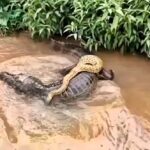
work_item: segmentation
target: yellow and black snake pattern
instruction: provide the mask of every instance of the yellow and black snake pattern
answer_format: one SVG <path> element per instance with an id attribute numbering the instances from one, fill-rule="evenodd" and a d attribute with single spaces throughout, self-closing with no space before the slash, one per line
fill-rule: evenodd
<path id="1" fill-rule="evenodd" d="M 58 95 L 64 92 L 68 86 L 69 83 L 71 79 L 75 77 L 78 73 L 83 72 L 99 73 L 103 66 L 103 62 L 98 56 L 92 55 L 84 55 L 86 56 L 82 56 L 79 60 L 79 61 L 75 67 L 63 78 L 63 82 L 61 87 L 48 93 L 48 94 L 47 98 L 46 103 L 50 103 L 50 102 L 55 95 Z"/>

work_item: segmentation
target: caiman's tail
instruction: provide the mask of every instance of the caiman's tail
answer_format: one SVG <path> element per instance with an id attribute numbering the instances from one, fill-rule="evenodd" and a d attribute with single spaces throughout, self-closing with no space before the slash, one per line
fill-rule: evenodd
<path id="1" fill-rule="evenodd" d="M 28 96 L 34 96 L 42 98 L 40 99 L 45 99 L 45 97 L 47 97 L 48 92 L 57 88 L 62 85 L 62 80 L 57 81 L 53 82 L 48 85 L 43 84 L 42 81 L 37 78 L 33 77 L 34 76 L 29 76 L 25 74 L 19 73 L 21 74 L 13 74 L 6 72 L 0 72 L 0 80 L 4 81 L 6 83 L 16 91 L 16 92 L 21 94 L 22 93 Z"/>

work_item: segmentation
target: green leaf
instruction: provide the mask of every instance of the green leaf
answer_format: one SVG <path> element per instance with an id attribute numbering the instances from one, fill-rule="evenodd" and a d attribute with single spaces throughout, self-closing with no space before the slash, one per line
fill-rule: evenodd
<path id="1" fill-rule="evenodd" d="M 138 23 L 143 23 L 144 19 L 142 16 L 137 16 L 136 19 L 136 23 L 138 26 Z"/>
<path id="2" fill-rule="evenodd" d="M 150 19 L 147 20 L 147 25 L 150 31 Z"/>
<path id="3" fill-rule="evenodd" d="M 116 11 L 119 15 L 124 16 L 124 14 L 121 9 L 120 6 L 117 10 L 116 8 Z"/>
<path id="4" fill-rule="evenodd" d="M 50 12 L 47 12 L 46 15 L 46 19 L 49 19 L 52 14 L 51 10 Z"/>
<path id="5" fill-rule="evenodd" d="M 101 19 L 101 20 L 105 20 L 108 16 L 108 12 L 106 11 L 103 15 Z"/>
<path id="6" fill-rule="evenodd" d="M 150 40 L 147 40 L 146 43 L 149 50 L 150 48 Z"/>
<path id="7" fill-rule="evenodd" d="M 95 51 L 99 50 L 98 49 L 98 43 L 99 42 L 95 43 Z"/>
<path id="8" fill-rule="evenodd" d="M 55 11 L 55 14 L 59 17 L 61 17 L 61 13 L 60 15 L 59 11 Z"/>
<path id="9" fill-rule="evenodd" d="M 8 20 L 9 19 L 4 18 L 0 18 L 0 25 L 5 26 L 7 26 Z"/>
<path id="10" fill-rule="evenodd" d="M 34 19 L 35 20 L 37 16 L 42 10 L 42 8 L 38 8 L 36 12 L 33 17 Z"/>
<path id="11" fill-rule="evenodd" d="M 115 16 L 113 20 L 113 22 L 111 26 L 111 31 L 116 30 L 118 26 L 119 18 L 118 16 Z"/>
<path id="12" fill-rule="evenodd" d="M 39 35 L 43 35 L 41 34 L 43 33 L 45 29 L 43 28 L 42 27 L 39 31 Z"/>

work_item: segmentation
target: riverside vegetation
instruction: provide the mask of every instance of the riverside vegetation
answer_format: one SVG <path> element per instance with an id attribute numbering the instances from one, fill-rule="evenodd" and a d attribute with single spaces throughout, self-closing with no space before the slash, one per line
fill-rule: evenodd
<path id="1" fill-rule="evenodd" d="M 83 46 L 91 51 L 93 50 L 97 51 L 101 47 L 110 50 L 114 50 L 119 49 L 123 52 L 131 52 L 146 53 L 149 58 L 150 56 L 150 0 L 84 0 L 20 0 L 2 0 L 0 3 L 0 33 L 4 35 L 16 31 L 25 30 L 29 30 L 33 38 L 47 39 L 53 36 L 58 35 L 73 36 L 75 40 L 79 40 Z"/>

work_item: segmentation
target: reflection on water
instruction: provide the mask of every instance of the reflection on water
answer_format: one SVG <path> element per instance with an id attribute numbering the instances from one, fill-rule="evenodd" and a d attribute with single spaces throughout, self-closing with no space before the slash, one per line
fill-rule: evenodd
<path id="1" fill-rule="evenodd" d="M 102 52 L 98 54 L 102 59 L 103 59 L 105 64 L 104 64 L 106 68 L 111 68 L 115 71 L 116 79 L 115 77 L 115 82 L 121 87 L 123 95 L 127 103 L 128 108 L 134 112 L 140 115 L 144 115 L 146 117 L 150 120 L 150 91 L 149 93 L 150 85 L 150 63 L 146 58 L 142 58 L 137 56 L 122 56 L 121 54 L 115 53 Z M 30 39 L 27 35 L 21 35 L 23 36 L 15 37 L 10 37 L 0 38 L 0 62 L 15 57 L 29 55 L 43 55 L 54 54 L 54 52 L 50 50 L 50 43 L 46 41 L 47 42 L 35 42 Z"/>

